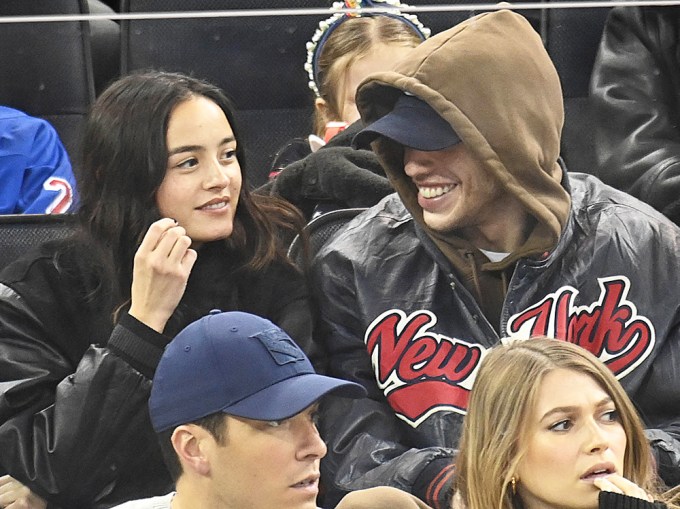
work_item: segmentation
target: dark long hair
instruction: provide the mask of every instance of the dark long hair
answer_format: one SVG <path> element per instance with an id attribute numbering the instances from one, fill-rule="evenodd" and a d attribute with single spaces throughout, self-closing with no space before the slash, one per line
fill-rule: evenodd
<path id="1" fill-rule="evenodd" d="M 288 264 L 282 238 L 290 238 L 302 228 L 303 218 L 292 205 L 277 198 L 251 195 L 246 184 L 244 149 L 238 134 L 232 105 L 219 88 L 209 83 L 183 74 L 158 71 L 145 71 L 120 78 L 106 89 L 91 108 L 84 130 L 82 160 L 76 173 L 80 202 L 78 214 L 84 231 L 91 237 L 108 267 L 123 301 L 129 299 L 134 255 L 150 225 L 161 217 L 156 204 L 156 194 L 165 176 L 168 154 L 166 135 L 171 112 L 178 104 L 195 96 L 205 97 L 216 103 L 225 113 L 237 141 L 236 154 L 240 164 L 244 183 L 241 188 L 232 234 L 225 242 L 239 251 L 244 268 L 256 270 L 278 258 Z M 291 235 L 281 234 L 282 230 L 291 230 Z"/>

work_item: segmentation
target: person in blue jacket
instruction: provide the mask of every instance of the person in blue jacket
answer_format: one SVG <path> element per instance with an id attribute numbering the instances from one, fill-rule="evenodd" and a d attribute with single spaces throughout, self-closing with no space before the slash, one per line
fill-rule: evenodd
<path id="1" fill-rule="evenodd" d="M 47 121 L 5 106 L 0 106 L 0 214 L 55 214 L 68 212 L 75 207 L 75 181 L 69 157 L 54 127 Z"/>

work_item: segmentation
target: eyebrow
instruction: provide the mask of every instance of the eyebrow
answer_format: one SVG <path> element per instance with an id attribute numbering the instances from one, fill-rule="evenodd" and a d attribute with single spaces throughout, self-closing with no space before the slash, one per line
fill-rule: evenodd
<path id="1" fill-rule="evenodd" d="M 543 415 L 539 421 L 541 422 L 552 416 L 556 414 L 567 413 L 571 413 L 578 410 L 580 408 L 576 406 L 564 406 L 562 407 L 556 407 L 550 410 Z M 596 404 L 596 408 L 599 408 L 613 402 L 612 397 L 607 396 Z"/>
<path id="2" fill-rule="evenodd" d="M 180 153 L 204 150 L 204 147 L 200 145 L 186 145 L 184 146 L 177 147 L 169 151 L 168 156 L 171 156 Z M 234 136 L 229 136 L 222 139 L 219 144 L 221 146 L 236 141 Z"/>

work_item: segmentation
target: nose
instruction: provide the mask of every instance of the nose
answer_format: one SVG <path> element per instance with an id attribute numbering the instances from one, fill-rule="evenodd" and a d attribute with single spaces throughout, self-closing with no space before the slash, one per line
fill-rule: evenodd
<path id="1" fill-rule="evenodd" d="M 228 168 L 223 165 L 218 159 L 214 159 L 209 166 L 205 180 L 204 180 L 206 188 L 212 189 L 213 188 L 217 188 L 221 189 L 227 187 L 230 181 L 229 177 Z"/>
<path id="2" fill-rule="evenodd" d="M 585 448 L 588 453 L 597 453 L 605 450 L 609 448 L 609 440 L 606 431 L 595 420 L 591 420 L 586 427 L 586 431 L 587 435 L 585 441 Z"/>
<path id="3" fill-rule="evenodd" d="M 428 161 L 428 153 L 407 147 L 404 147 L 404 170 L 407 176 L 413 179 L 426 172 L 429 166 Z"/>
<path id="4" fill-rule="evenodd" d="M 325 443 L 321 438 L 315 423 L 310 420 L 305 420 L 307 421 L 301 424 L 300 437 L 300 446 L 298 449 L 298 459 L 321 459 L 327 454 L 327 447 Z"/>

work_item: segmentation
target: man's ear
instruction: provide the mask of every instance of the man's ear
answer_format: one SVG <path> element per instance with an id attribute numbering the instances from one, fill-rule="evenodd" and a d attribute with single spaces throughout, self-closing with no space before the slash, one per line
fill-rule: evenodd
<path id="1" fill-rule="evenodd" d="M 209 432 L 199 426 L 191 424 L 177 426 L 171 437 L 171 442 L 175 451 L 179 458 L 185 472 L 191 471 L 198 475 L 205 476 L 210 475 L 210 462 L 205 450 L 208 440 L 211 436 Z"/>

